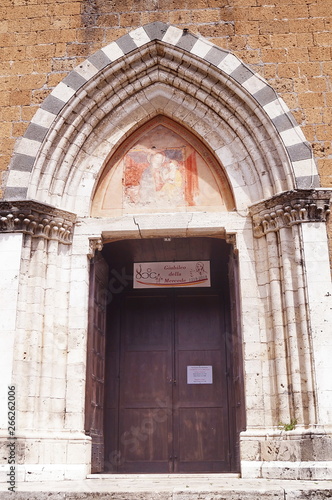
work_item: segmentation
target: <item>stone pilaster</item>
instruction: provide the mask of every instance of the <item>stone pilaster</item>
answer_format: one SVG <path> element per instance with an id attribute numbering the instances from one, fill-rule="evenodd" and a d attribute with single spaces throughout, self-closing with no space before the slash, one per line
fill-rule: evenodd
<path id="1" fill-rule="evenodd" d="M 330 451 L 332 446 L 331 431 L 332 399 L 332 387 L 327 375 L 329 368 L 329 354 L 331 347 L 328 322 L 329 301 L 331 296 L 331 282 L 328 267 L 328 254 L 325 224 L 330 212 L 330 200 L 332 192 L 328 190 L 296 190 L 286 192 L 254 205 L 250 209 L 253 221 L 253 232 L 256 239 L 256 252 L 261 261 L 257 264 L 257 272 L 262 298 L 268 289 L 265 305 L 267 314 L 271 319 L 267 334 L 272 341 L 269 347 L 269 372 L 277 374 L 269 389 L 274 396 L 277 410 L 272 417 L 272 428 L 250 427 L 241 436 L 242 477 L 256 477 L 300 479 L 314 478 L 323 479 L 331 474 L 332 465 Z M 259 273 L 265 260 L 267 265 L 260 280 Z"/>

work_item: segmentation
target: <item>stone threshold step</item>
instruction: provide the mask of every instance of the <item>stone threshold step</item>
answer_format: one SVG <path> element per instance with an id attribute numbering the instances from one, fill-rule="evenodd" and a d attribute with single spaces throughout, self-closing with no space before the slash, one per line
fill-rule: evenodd
<path id="1" fill-rule="evenodd" d="M 240 474 L 236 473 L 210 473 L 202 474 L 198 473 L 178 474 L 158 474 L 118 474 L 96 473 L 87 475 L 87 479 L 106 479 L 110 481 L 114 480 L 129 481 L 143 480 L 148 481 L 164 480 L 166 479 L 171 481 L 180 480 L 186 480 L 186 478 L 193 479 L 197 478 L 203 480 L 217 479 L 221 479 L 234 478 L 232 479 L 240 478 Z"/>
<path id="2" fill-rule="evenodd" d="M 7 492 L 1 493 L 1 500 L 31 500 L 326 500 L 332 498 L 332 490 L 313 490 L 305 491 L 297 490 L 293 491 L 275 490 L 264 492 L 258 490 L 256 491 L 214 491 L 216 492 L 206 491 L 152 492 L 64 492 L 59 493 L 53 492 L 15 492 L 17 493 Z"/>
<path id="3" fill-rule="evenodd" d="M 332 499 L 332 481 L 267 480 L 263 479 L 252 480 L 235 478 L 220 474 L 198 475 L 161 475 L 112 475 L 102 479 L 88 479 L 79 481 L 26 482 L 17 484 L 17 490 L 13 496 L 12 492 L 6 490 L 6 486 L 1 484 L 0 500 L 55 500 L 323 500 Z"/>

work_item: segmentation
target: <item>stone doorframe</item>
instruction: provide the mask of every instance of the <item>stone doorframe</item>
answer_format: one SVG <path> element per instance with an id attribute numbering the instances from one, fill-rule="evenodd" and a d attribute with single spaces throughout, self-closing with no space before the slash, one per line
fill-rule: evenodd
<path id="1" fill-rule="evenodd" d="M 241 320 L 245 381 L 247 429 L 241 436 L 241 464 L 243 477 L 281 477 L 286 473 L 293 478 L 316 478 L 331 477 L 332 392 L 328 351 L 332 343 L 329 333 L 331 286 L 326 227 L 331 191 L 321 189 L 311 149 L 284 103 L 267 83 L 233 55 L 190 33 L 162 23 L 153 23 L 132 32 L 94 54 L 68 75 L 42 104 L 15 150 L 5 190 L 6 201 L 1 203 L 1 239 L 9 248 L 22 249 L 12 255 L 14 308 L 7 310 L 4 345 L 4 379 L 18 386 L 18 415 L 19 469 L 22 479 L 36 477 L 44 479 L 84 477 L 89 470 L 91 449 L 89 438 L 84 435 L 84 403 L 88 290 L 88 257 L 103 242 L 122 238 L 208 236 L 236 235 L 240 269 Z M 229 180 L 236 204 L 235 212 L 211 213 L 143 214 L 111 219 L 90 218 L 90 207 L 96 185 L 105 165 L 118 146 L 140 126 L 158 114 L 167 116 L 200 137 L 216 158 Z M 7 442 L 4 422 L 3 447 Z"/>

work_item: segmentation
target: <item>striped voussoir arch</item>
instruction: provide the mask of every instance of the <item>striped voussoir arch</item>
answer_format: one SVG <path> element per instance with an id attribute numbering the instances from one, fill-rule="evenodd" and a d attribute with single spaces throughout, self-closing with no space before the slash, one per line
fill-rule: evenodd
<path id="1" fill-rule="evenodd" d="M 171 45 L 203 60 L 220 71 L 224 77 L 231 79 L 257 102 L 257 106 L 264 111 L 268 119 L 279 135 L 293 169 L 295 183 L 294 188 L 314 188 L 319 186 L 319 179 L 311 147 L 294 119 L 285 103 L 265 80 L 247 66 L 231 53 L 218 47 L 206 40 L 187 31 L 162 22 L 154 22 L 139 28 L 113 42 L 95 53 L 69 73 L 67 77 L 55 87 L 51 93 L 44 101 L 32 119 L 23 137 L 18 143 L 13 156 L 5 192 L 5 200 L 26 199 L 30 176 L 44 140 L 51 128 L 54 121 L 59 115 L 64 107 L 75 95 L 85 85 L 98 73 L 116 61 L 143 46 L 153 41 L 159 41 Z"/>

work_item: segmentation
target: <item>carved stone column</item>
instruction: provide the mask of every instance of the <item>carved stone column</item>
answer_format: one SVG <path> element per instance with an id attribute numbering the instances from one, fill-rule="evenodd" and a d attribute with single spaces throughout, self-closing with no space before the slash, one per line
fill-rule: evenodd
<path id="1" fill-rule="evenodd" d="M 331 283 L 326 228 L 326 221 L 330 213 L 331 190 L 297 190 L 283 193 L 250 207 L 257 247 L 257 258 L 260 262 L 256 269 L 262 268 L 261 262 L 267 261 L 267 267 L 264 271 L 265 280 L 259 280 L 266 311 L 271 317 L 271 321 L 267 323 L 267 337 L 272 340 L 268 353 L 269 372 L 274 375 L 271 379 L 270 393 L 274 400 L 267 412 L 272 411 L 272 428 L 249 428 L 242 435 L 242 459 L 243 475 L 249 477 L 283 477 L 283 470 L 287 470 L 288 478 L 296 479 L 309 477 L 324 478 L 328 468 L 332 469 L 331 455 L 332 445 L 332 383 L 327 381 L 328 362 L 325 351 L 332 348 L 328 325 L 331 320 L 331 304 L 326 303 L 330 298 Z M 248 456 L 250 448 L 256 450 L 256 457 Z M 256 461 L 260 462 L 258 471 Z M 269 292 L 265 299 L 267 288 Z"/>
<path id="2" fill-rule="evenodd" d="M 82 405 L 77 403 L 80 393 L 84 394 L 84 378 L 80 371 L 81 365 L 85 363 L 84 359 L 77 360 L 76 351 L 80 342 L 79 351 L 85 353 L 85 332 L 78 333 L 69 328 L 69 313 L 71 306 L 72 260 L 72 243 L 76 215 L 33 201 L 0 202 L 0 234 L 11 236 L 23 234 L 19 277 L 15 332 L 13 334 L 13 366 L 11 383 L 17 386 L 17 429 L 16 436 L 18 445 L 17 468 L 19 474 L 37 478 L 49 468 L 56 478 L 83 478 L 89 470 L 90 452 L 90 440 L 85 436 L 83 428 Z M 0 441 L 0 445 L 6 453 L 6 434 Z"/>

